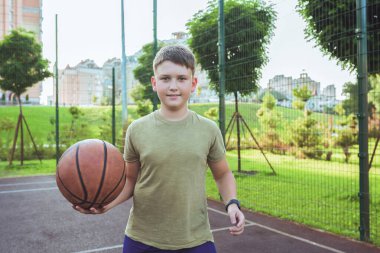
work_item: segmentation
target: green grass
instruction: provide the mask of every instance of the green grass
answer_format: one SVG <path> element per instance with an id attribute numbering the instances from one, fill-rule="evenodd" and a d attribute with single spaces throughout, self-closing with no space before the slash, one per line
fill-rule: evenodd
<path id="1" fill-rule="evenodd" d="M 14 161 L 12 165 L 8 165 L 8 161 L 0 161 L 0 178 L 11 177 L 30 176 L 55 174 L 55 169 L 56 161 L 54 160 L 42 160 L 42 163 L 38 160 L 30 160 L 28 161 L 24 161 L 24 165 L 22 166 L 20 165 L 20 161 Z"/>
<path id="2" fill-rule="evenodd" d="M 278 175 L 273 175 L 262 154 L 256 150 L 244 150 L 242 154 L 242 166 L 245 171 L 255 171 L 254 175 L 237 172 L 237 152 L 229 152 L 227 158 L 236 178 L 238 187 L 238 194 L 243 206 L 249 209 L 305 224 L 317 228 L 358 239 L 359 215 L 359 201 L 358 197 L 359 185 L 359 179 L 358 166 L 339 162 L 330 162 L 319 160 L 299 159 L 289 156 L 267 154 L 268 158 Z M 372 168 L 370 174 L 371 210 L 371 231 L 373 243 L 380 246 L 380 221 L 377 217 L 380 209 L 380 168 Z M 208 194 L 210 198 L 219 199 L 219 195 L 211 174 L 208 172 L 207 179 Z"/>

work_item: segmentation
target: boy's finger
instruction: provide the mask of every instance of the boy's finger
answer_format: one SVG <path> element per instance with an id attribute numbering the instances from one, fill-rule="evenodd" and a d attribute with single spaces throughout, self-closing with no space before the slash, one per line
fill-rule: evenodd
<path id="1" fill-rule="evenodd" d="M 233 213 L 231 213 L 229 214 L 230 218 L 231 224 L 235 225 L 237 221 L 236 220 L 236 216 L 235 215 L 237 214 Z"/>

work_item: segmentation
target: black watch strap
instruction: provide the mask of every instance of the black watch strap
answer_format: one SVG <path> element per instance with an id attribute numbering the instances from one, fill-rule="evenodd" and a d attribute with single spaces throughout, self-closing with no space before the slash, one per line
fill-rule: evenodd
<path id="1" fill-rule="evenodd" d="M 236 204 L 237 205 L 239 209 L 241 209 L 239 200 L 235 199 L 231 199 L 227 204 L 226 203 L 225 210 L 228 211 L 228 207 L 232 204 Z"/>

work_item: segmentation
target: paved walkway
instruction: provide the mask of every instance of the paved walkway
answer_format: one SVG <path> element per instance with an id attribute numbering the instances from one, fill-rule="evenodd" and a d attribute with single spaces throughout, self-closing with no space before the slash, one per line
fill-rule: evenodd
<path id="1" fill-rule="evenodd" d="M 108 253 L 121 252 L 125 226 L 131 204 L 130 200 L 102 215 L 82 215 L 72 210 L 70 205 L 62 196 L 56 187 L 54 175 L 33 177 L 10 178 L 0 179 L 0 252 L 15 253 L 31 252 L 35 253 L 44 252 L 55 253 L 78 252 L 82 253 L 97 252 L 104 252 Z M 371 245 L 315 230 L 306 227 L 267 216 L 245 211 L 247 221 L 245 231 L 243 235 L 235 237 L 228 234 L 229 220 L 224 211 L 224 207 L 221 203 L 209 200 L 209 215 L 218 253 L 278 253 L 286 252 L 299 253 L 340 252 L 355 253 L 380 253 L 380 249 Z"/>

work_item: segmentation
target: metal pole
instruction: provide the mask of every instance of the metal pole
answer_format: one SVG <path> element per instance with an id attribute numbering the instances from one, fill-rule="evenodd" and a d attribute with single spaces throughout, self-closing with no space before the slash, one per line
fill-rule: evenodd
<path id="1" fill-rule="evenodd" d="M 59 112 L 58 93 L 58 82 L 59 78 L 58 65 L 58 17 L 56 13 L 55 18 L 55 29 L 56 51 L 55 73 L 55 77 L 56 91 L 56 120 L 55 124 L 56 128 L 56 163 L 57 165 L 60 157 L 59 140 Z"/>
<path id="2" fill-rule="evenodd" d="M 223 137 L 224 142 L 225 144 L 225 36 L 224 13 L 224 0 L 219 0 L 219 6 L 218 11 L 219 9 L 218 27 L 219 31 L 218 36 L 219 63 L 219 117 L 219 127 Z"/>
<path id="3" fill-rule="evenodd" d="M 359 140 L 359 163 L 360 167 L 359 184 L 360 218 L 360 240 L 365 241 L 369 241 L 370 237 L 370 212 L 369 196 L 368 149 L 368 100 L 367 96 L 368 92 L 368 79 L 367 56 L 367 19 L 366 15 L 367 5 L 366 0 L 356 0 L 357 31 L 356 29 L 358 44 L 357 51 L 358 65 L 358 77 L 357 75 L 358 83 L 358 109 L 359 131 L 358 142 Z"/>
<path id="4" fill-rule="evenodd" d="M 157 44 L 157 0 L 153 0 L 153 37 L 153 58 L 154 58 L 157 52 L 158 45 Z M 153 111 L 157 110 L 158 101 L 158 97 L 156 92 L 153 92 Z"/>
<path id="5" fill-rule="evenodd" d="M 112 70 L 112 143 L 115 147 L 115 124 L 116 126 L 115 121 L 115 67 L 113 67 Z"/>
<path id="6" fill-rule="evenodd" d="M 122 48 L 122 59 L 121 72 L 122 84 L 121 82 L 122 88 L 122 126 L 123 130 L 125 130 L 127 123 L 128 119 L 127 102 L 127 94 L 126 73 L 126 64 L 125 43 L 125 39 L 124 18 L 124 0 L 121 0 L 121 18 Z"/>

